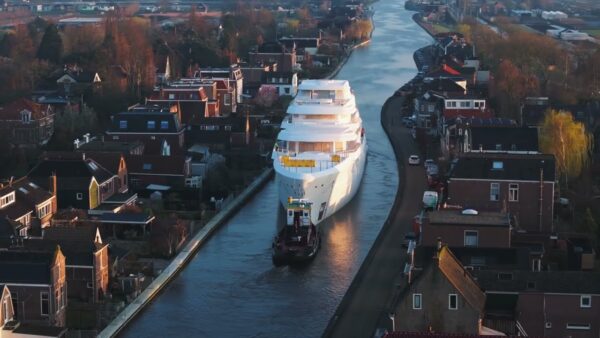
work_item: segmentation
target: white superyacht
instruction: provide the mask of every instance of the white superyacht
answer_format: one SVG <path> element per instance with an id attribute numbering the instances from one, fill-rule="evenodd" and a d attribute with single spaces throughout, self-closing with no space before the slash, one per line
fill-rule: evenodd
<path id="1" fill-rule="evenodd" d="M 367 148 L 366 139 L 359 112 L 356 106 L 355 98 L 347 80 L 304 80 L 299 86 L 298 93 L 288 108 L 286 116 L 282 123 L 280 132 L 272 156 L 279 192 L 280 203 L 286 208 L 291 197 L 309 201 L 312 205 L 311 212 L 311 221 L 315 225 L 334 213 L 352 199 L 359 187 L 363 174 L 366 160 Z"/>

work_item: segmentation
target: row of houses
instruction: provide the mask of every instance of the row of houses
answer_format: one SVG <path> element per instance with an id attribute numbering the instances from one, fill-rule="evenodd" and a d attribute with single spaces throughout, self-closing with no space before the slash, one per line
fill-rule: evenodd
<path id="1" fill-rule="evenodd" d="M 556 216 L 560 207 L 555 156 L 539 152 L 537 125 L 545 112 L 525 107 L 522 113 L 527 117 L 522 125 L 513 120 L 497 118 L 489 106 L 485 94 L 491 78 L 488 74 L 481 78 L 478 67 L 465 71 L 466 64 L 476 64 L 471 47 L 457 35 L 438 36 L 437 48 L 439 54 L 437 68 L 422 75 L 422 83 L 415 90 L 416 139 L 421 142 L 436 140 L 440 145 L 439 153 L 450 164 L 443 184 L 433 187 L 442 195 L 440 207 L 424 210 L 415 217 L 413 230 L 417 233 L 417 240 L 409 244 L 401 294 L 394 308 L 395 332 L 388 337 L 409 337 L 417 331 L 426 336 L 471 336 L 488 335 L 505 336 L 594 337 L 600 333 L 600 326 L 595 319 L 600 318 L 599 289 L 600 276 L 596 271 L 596 253 L 589 235 L 559 229 L 556 224 Z"/>

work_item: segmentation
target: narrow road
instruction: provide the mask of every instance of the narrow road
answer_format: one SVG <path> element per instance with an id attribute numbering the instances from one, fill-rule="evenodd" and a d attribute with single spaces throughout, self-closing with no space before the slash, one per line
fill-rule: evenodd
<path id="1" fill-rule="evenodd" d="M 418 154 L 417 146 L 408 129 L 401 125 L 400 110 L 403 101 L 403 97 L 393 97 L 387 101 L 382 113 L 382 123 L 388 131 L 397 159 L 400 176 L 398 193 L 388 221 L 384 226 L 323 335 L 325 337 L 373 337 L 382 316 L 386 315 L 389 301 L 393 296 L 395 282 L 402 271 L 406 260 L 406 249 L 401 246 L 405 233 L 411 230 L 412 220 L 420 209 L 422 194 L 426 187 L 426 176 L 423 166 L 411 166 L 407 165 L 407 159 L 410 154 Z"/>

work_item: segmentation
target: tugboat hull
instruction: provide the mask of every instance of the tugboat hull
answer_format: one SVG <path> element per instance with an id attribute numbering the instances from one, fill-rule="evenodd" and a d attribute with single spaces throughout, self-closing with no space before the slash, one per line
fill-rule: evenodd
<path id="1" fill-rule="evenodd" d="M 273 244 L 273 251 L 272 258 L 274 265 L 278 266 L 283 265 L 291 265 L 307 263 L 313 260 L 320 247 L 320 233 L 317 233 L 313 243 L 311 245 L 301 246 L 286 246 L 283 239 L 282 234 L 276 237 Z"/>

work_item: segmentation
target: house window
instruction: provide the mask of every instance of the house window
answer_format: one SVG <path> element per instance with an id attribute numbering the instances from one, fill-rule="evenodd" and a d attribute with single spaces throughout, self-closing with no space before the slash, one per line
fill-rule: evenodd
<path id="1" fill-rule="evenodd" d="M 144 163 L 143 166 L 143 170 L 152 170 L 152 164 L 148 163 Z"/>
<path id="2" fill-rule="evenodd" d="M 532 259 L 532 271 L 536 272 L 537 271 L 541 271 L 541 259 L 537 258 L 536 259 Z"/>
<path id="3" fill-rule="evenodd" d="M 495 170 L 502 170 L 503 168 L 503 162 L 501 161 L 494 161 L 492 165 L 492 169 Z"/>
<path id="4" fill-rule="evenodd" d="M 229 94 L 225 94 L 224 97 L 224 105 L 229 106 L 231 103 L 231 98 Z"/>
<path id="5" fill-rule="evenodd" d="M 290 89 L 291 88 L 288 87 L 284 88 L 285 95 L 286 94 L 290 94 Z"/>
<path id="6" fill-rule="evenodd" d="M 496 144 L 495 146 L 495 150 L 499 151 L 502 150 L 502 144 Z"/>
<path id="7" fill-rule="evenodd" d="M 49 314 L 49 296 L 48 292 L 40 292 L 40 312 L 42 316 L 48 316 Z"/>
<path id="8" fill-rule="evenodd" d="M 3 208 L 8 205 L 14 202 L 15 198 L 15 193 L 13 192 L 0 198 L 0 208 Z"/>
<path id="9" fill-rule="evenodd" d="M 518 201 L 519 189 L 519 185 L 515 183 L 511 183 L 510 185 L 509 183 L 509 201 L 513 202 L 517 202 Z"/>
<path id="10" fill-rule="evenodd" d="M 465 231 L 464 236 L 464 245 L 470 247 L 477 247 L 478 245 L 478 232 L 476 231 Z"/>
<path id="11" fill-rule="evenodd" d="M 479 108 L 480 106 L 480 104 L 477 100 L 476 102 L 475 100 L 474 105 L 475 108 Z"/>
<path id="12" fill-rule="evenodd" d="M 422 294 L 413 294 L 413 309 L 416 310 L 421 310 L 422 308 Z"/>
<path id="13" fill-rule="evenodd" d="M 61 300 L 62 300 L 61 304 L 61 308 L 65 308 L 66 306 L 67 301 L 66 300 L 66 285 L 64 284 L 62 284 L 60 289 L 61 291 Z"/>
<path id="14" fill-rule="evenodd" d="M 83 198 L 83 193 L 77 193 L 76 196 L 77 200 L 82 200 Z"/>
<path id="15" fill-rule="evenodd" d="M 62 304 L 62 301 L 60 297 L 61 296 L 60 291 L 58 288 L 56 291 L 55 289 L 55 297 L 56 311 L 57 313 L 60 309 L 60 305 Z"/>
<path id="16" fill-rule="evenodd" d="M 500 186 L 499 183 L 491 183 L 490 186 L 490 201 L 499 201 Z"/>
<path id="17" fill-rule="evenodd" d="M 575 323 L 577 324 L 572 323 L 568 323 L 566 326 L 567 329 L 572 330 L 590 330 L 590 324 L 585 324 Z"/>
<path id="18" fill-rule="evenodd" d="M 504 280 L 506 281 L 513 280 L 513 274 L 511 273 L 498 273 L 498 280 Z"/>
<path id="19" fill-rule="evenodd" d="M 120 120 L 119 123 L 119 128 L 122 129 L 127 129 L 127 120 Z"/>
<path id="20" fill-rule="evenodd" d="M 453 310 L 457 310 L 458 308 L 458 298 L 457 294 L 449 294 L 448 301 L 448 309 Z"/>
<path id="21" fill-rule="evenodd" d="M 49 203 L 43 206 L 38 209 L 38 218 L 42 218 L 49 214 L 51 210 L 51 203 Z"/>
<path id="22" fill-rule="evenodd" d="M 4 318 L 4 322 L 8 322 L 11 318 L 9 318 L 8 304 L 8 300 L 6 298 L 3 302 L 3 308 Z"/>
<path id="23" fill-rule="evenodd" d="M 169 94 L 168 93 L 168 98 L 171 100 L 175 99 L 175 94 L 171 94 L 173 93 Z"/>
<path id="24" fill-rule="evenodd" d="M 592 299 L 591 300 L 591 295 L 581 295 L 580 298 L 580 307 L 583 308 L 590 308 Z"/>
<path id="25" fill-rule="evenodd" d="M 156 122 L 154 121 L 147 121 L 147 129 L 155 129 L 156 125 Z"/>
<path id="26" fill-rule="evenodd" d="M 15 318 L 18 318 L 18 309 L 19 311 L 18 302 L 18 292 L 11 291 L 10 294 L 11 294 L 13 309 L 13 314 Z"/>
<path id="27" fill-rule="evenodd" d="M 164 130 L 169 128 L 169 122 L 167 121 L 161 121 L 160 126 L 161 129 Z"/>
<path id="28" fill-rule="evenodd" d="M 31 112 L 27 110 L 23 110 L 22 112 L 21 110 L 21 118 L 23 123 L 29 123 L 31 120 Z"/>

